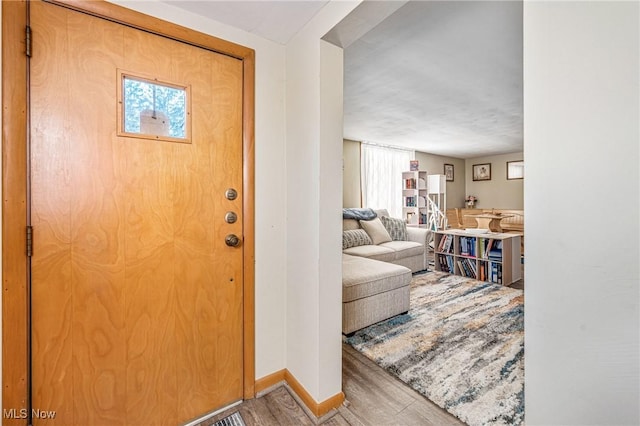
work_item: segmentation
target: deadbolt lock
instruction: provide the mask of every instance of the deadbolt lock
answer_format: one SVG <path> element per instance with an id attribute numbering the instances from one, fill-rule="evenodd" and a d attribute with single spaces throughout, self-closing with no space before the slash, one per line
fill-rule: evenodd
<path id="1" fill-rule="evenodd" d="M 225 193 L 225 197 L 229 200 L 234 200 L 237 198 L 237 194 L 238 195 L 236 190 L 232 188 L 228 188 Z"/>
<path id="2" fill-rule="evenodd" d="M 225 214 L 225 221 L 230 224 L 235 223 L 237 220 L 237 216 L 235 212 L 232 212 L 230 211 Z"/>

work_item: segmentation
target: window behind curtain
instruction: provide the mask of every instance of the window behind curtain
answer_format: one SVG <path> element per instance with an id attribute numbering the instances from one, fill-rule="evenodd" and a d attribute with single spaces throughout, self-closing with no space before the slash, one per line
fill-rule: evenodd
<path id="1" fill-rule="evenodd" d="M 361 179 L 363 202 L 363 207 L 378 209 L 382 208 L 387 209 L 392 217 L 402 218 L 402 178 L 401 173 L 410 169 L 410 160 L 414 159 L 415 155 L 413 151 L 365 143 L 361 143 Z"/>

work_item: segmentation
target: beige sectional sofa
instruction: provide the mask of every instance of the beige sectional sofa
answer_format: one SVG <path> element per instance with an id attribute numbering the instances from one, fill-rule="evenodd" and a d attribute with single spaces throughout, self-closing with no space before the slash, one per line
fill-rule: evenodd
<path id="1" fill-rule="evenodd" d="M 357 246 L 344 249 L 342 253 L 395 264 L 407 267 L 413 272 L 417 272 L 427 269 L 427 253 L 426 249 L 428 230 L 424 228 L 406 227 L 407 237 L 407 241 L 393 241 L 383 242 L 379 244 L 370 244 Z M 352 219 L 343 219 L 343 231 L 362 229 L 360 221 Z M 390 217 L 386 209 L 375 210 L 378 217 Z"/>
<path id="2" fill-rule="evenodd" d="M 428 229 L 407 227 L 401 220 L 390 218 L 386 210 L 376 210 L 377 218 L 371 221 L 360 221 L 353 219 L 343 219 L 343 334 L 350 334 L 362 328 L 391 317 L 409 311 L 409 286 L 411 279 L 411 273 L 427 269 L 427 245 Z"/>

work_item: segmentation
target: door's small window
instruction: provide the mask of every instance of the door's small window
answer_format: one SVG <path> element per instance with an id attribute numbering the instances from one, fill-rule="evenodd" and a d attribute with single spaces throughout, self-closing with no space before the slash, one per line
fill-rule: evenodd
<path id="1" fill-rule="evenodd" d="M 119 136 L 126 136 L 189 143 L 190 137 L 189 87 L 120 72 L 119 103 Z"/>

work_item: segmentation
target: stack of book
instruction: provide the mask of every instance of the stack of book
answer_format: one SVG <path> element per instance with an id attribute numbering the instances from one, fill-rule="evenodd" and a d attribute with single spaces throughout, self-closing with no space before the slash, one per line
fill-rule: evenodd
<path id="1" fill-rule="evenodd" d="M 475 261 L 471 261 L 470 259 L 464 259 L 464 258 L 457 261 L 458 265 L 461 275 L 475 279 L 477 279 L 477 273 Z"/>
<path id="2" fill-rule="evenodd" d="M 476 255 L 476 237 L 460 237 L 460 255 L 464 256 L 475 257 Z"/>
<path id="3" fill-rule="evenodd" d="M 438 262 L 440 266 L 441 271 L 453 274 L 454 272 L 454 265 L 453 256 L 448 256 L 440 254 L 438 254 Z"/>
<path id="4" fill-rule="evenodd" d="M 443 236 L 439 243 L 437 250 L 439 252 L 453 253 L 453 242 L 454 238 L 453 235 L 443 235 Z"/>
<path id="5" fill-rule="evenodd" d="M 405 179 L 405 189 L 416 189 L 416 179 L 414 178 L 408 178 L 410 179 Z"/>

